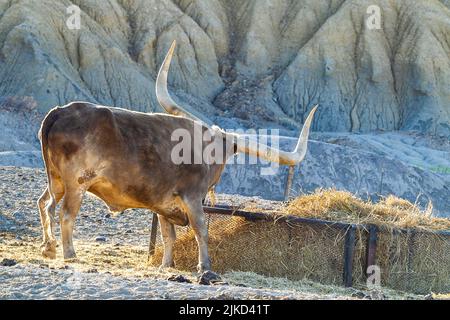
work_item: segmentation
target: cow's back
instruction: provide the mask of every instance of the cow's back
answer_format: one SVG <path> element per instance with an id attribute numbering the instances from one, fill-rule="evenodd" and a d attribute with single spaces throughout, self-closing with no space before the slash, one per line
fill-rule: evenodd
<path id="1" fill-rule="evenodd" d="M 189 119 L 162 114 L 148 114 L 117 108 L 105 107 L 83 102 L 75 102 L 66 106 L 53 109 L 45 119 L 54 119 L 50 129 L 44 123 L 41 132 L 46 134 L 51 163 L 63 178 L 75 181 L 104 200 L 109 206 L 124 209 L 128 207 L 150 207 L 154 204 L 160 204 L 174 195 L 187 193 L 195 190 L 201 193 L 206 192 L 211 182 L 209 176 L 215 175 L 210 166 L 203 164 L 175 164 L 171 158 L 171 152 L 178 141 L 172 141 L 171 136 L 175 129 L 183 129 L 193 134 L 194 122 Z"/>

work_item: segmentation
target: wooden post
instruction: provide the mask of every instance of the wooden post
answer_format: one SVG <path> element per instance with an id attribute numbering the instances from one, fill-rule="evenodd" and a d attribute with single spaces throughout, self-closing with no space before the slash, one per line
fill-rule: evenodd
<path id="1" fill-rule="evenodd" d="M 287 201 L 289 197 L 291 186 L 292 188 L 292 184 L 295 171 L 295 166 L 289 166 L 288 174 L 285 187 L 284 197 L 285 201 Z"/>
<path id="2" fill-rule="evenodd" d="M 352 279 L 353 263 L 356 235 L 355 237 L 356 226 L 352 224 L 347 231 L 345 236 L 344 255 L 344 263 L 343 282 L 345 287 L 352 287 Z"/>
<path id="3" fill-rule="evenodd" d="M 156 241 L 158 226 L 158 217 L 156 213 L 153 213 L 152 218 L 152 223 L 150 236 L 149 247 L 148 260 L 153 255 L 155 251 Z"/>
<path id="4" fill-rule="evenodd" d="M 378 228 L 374 225 L 370 225 L 369 228 L 369 233 L 367 242 L 366 253 L 366 276 L 370 276 L 367 272 L 369 266 L 372 266 L 376 264 L 376 254 L 377 246 L 378 232 Z"/>

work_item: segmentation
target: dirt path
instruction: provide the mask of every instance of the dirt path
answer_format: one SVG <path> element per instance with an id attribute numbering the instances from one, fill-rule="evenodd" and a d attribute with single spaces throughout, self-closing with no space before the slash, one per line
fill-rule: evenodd
<path id="1" fill-rule="evenodd" d="M 230 285 L 207 286 L 203 285 L 174 282 L 156 278 L 117 276 L 105 273 L 94 273 L 78 272 L 73 269 L 56 270 L 28 265 L 22 266 L 0 267 L 0 282 L 2 286 L 0 293 L 0 299 L 341 299 L 346 297 L 339 296 L 296 292 L 292 290 L 282 290 L 246 288 Z"/>

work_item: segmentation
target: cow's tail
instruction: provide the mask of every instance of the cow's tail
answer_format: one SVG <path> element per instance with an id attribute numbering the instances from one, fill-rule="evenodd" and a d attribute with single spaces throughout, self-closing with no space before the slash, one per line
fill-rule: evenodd
<path id="1" fill-rule="evenodd" d="M 41 145 L 41 150 L 45 168 L 48 180 L 48 191 L 51 197 L 55 196 L 53 192 L 52 184 L 51 167 L 51 161 L 49 153 L 48 144 L 48 139 L 50 131 L 54 124 L 59 118 L 59 107 L 56 107 L 49 111 L 43 121 L 39 130 L 38 135 Z"/>

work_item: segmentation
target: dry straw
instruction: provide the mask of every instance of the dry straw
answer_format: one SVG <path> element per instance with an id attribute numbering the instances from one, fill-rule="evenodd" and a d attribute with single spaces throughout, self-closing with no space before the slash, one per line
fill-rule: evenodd
<path id="1" fill-rule="evenodd" d="M 412 228 L 424 230 L 450 230 L 450 219 L 432 217 L 432 211 L 433 209 L 431 201 L 425 210 L 421 210 L 417 205 L 403 199 L 391 195 L 376 203 L 371 202 L 370 200 L 364 201 L 349 192 L 330 189 L 326 190 L 320 189 L 312 194 L 299 197 L 291 201 L 287 206 L 285 213 L 304 217 L 358 224 L 374 224 L 383 227 L 408 228 Z"/>

